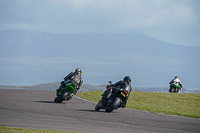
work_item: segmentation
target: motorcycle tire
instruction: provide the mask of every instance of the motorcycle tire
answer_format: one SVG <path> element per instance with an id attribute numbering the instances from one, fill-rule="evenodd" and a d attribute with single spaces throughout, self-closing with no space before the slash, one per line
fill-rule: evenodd
<path id="1" fill-rule="evenodd" d="M 99 108 L 99 103 L 95 106 L 95 110 L 98 111 L 102 108 L 100 106 Z"/>
<path id="2" fill-rule="evenodd" d="M 173 88 L 172 87 L 170 93 L 175 93 L 175 89 Z"/>
<path id="3" fill-rule="evenodd" d="M 169 92 L 170 93 L 172 93 L 172 89 L 170 87 Z"/>
<path id="4" fill-rule="evenodd" d="M 108 112 L 112 112 L 113 110 L 119 108 L 117 107 L 121 104 L 121 100 L 118 96 L 110 106 L 106 107 L 105 111 Z"/>
<path id="5" fill-rule="evenodd" d="M 61 94 L 61 95 L 57 97 L 56 102 L 58 103 L 62 103 L 63 100 L 68 99 L 66 98 L 69 94 L 68 90 L 67 92 L 66 90 L 65 92 Z"/>
<path id="6" fill-rule="evenodd" d="M 179 87 L 178 89 L 177 87 L 175 90 L 175 93 L 179 93 L 180 91 Z"/>
<path id="7" fill-rule="evenodd" d="M 57 98 L 58 98 L 57 96 L 54 100 L 54 102 L 57 102 Z"/>

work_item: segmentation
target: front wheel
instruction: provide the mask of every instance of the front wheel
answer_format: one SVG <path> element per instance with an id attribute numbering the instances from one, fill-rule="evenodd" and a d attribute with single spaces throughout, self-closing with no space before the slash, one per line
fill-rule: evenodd
<path id="1" fill-rule="evenodd" d="M 113 110 L 119 108 L 117 107 L 121 104 L 121 100 L 118 96 L 110 106 L 106 107 L 105 111 L 108 112 L 112 112 Z"/>
<path id="2" fill-rule="evenodd" d="M 102 108 L 99 106 L 100 102 L 99 100 L 99 103 L 95 106 L 95 110 L 98 111 Z"/>
<path id="3" fill-rule="evenodd" d="M 57 96 L 54 100 L 54 102 L 57 102 L 57 98 L 58 98 Z"/>

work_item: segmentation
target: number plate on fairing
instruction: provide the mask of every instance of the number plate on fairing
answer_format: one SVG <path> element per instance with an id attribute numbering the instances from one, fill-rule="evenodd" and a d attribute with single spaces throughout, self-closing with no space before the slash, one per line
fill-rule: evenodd
<path id="1" fill-rule="evenodd" d="M 124 98 L 125 96 L 125 95 L 122 91 L 121 94 Z"/>

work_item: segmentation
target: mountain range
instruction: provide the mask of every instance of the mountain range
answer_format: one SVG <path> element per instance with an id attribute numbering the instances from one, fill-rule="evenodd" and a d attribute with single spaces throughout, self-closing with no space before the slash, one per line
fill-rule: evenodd
<path id="1" fill-rule="evenodd" d="M 60 34 L 27 30 L 5 30 L 0 32 L 0 84 L 5 85 L 31 85 L 61 81 L 69 72 L 73 71 L 78 67 L 82 68 L 83 73 L 82 75 L 84 83 L 96 85 L 106 84 L 109 79 L 115 82 L 122 80 L 124 76 L 129 75 L 132 79 L 132 86 L 145 87 L 168 87 L 171 80 L 173 78 L 177 75 L 185 88 L 200 88 L 200 46 L 186 46 L 168 43 L 162 41 L 141 33 L 119 34 Z"/>

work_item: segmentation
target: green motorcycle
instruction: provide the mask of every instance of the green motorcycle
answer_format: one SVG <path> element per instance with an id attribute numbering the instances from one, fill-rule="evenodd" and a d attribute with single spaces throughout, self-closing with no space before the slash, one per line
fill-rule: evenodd
<path id="1" fill-rule="evenodd" d="M 55 95 L 57 95 L 55 99 L 54 98 L 54 102 L 59 103 L 60 103 L 65 100 L 69 100 L 74 96 L 74 92 L 76 92 L 76 85 L 73 83 L 68 83 L 64 85 L 66 86 L 60 91 L 56 93 L 58 94 Z"/>
<path id="2" fill-rule="evenodd" d="M 179 93 L 182 88 L 180 86 L 178 82 L 174 83 L 173 82 L 170 86 L 169 93 Z"/>

